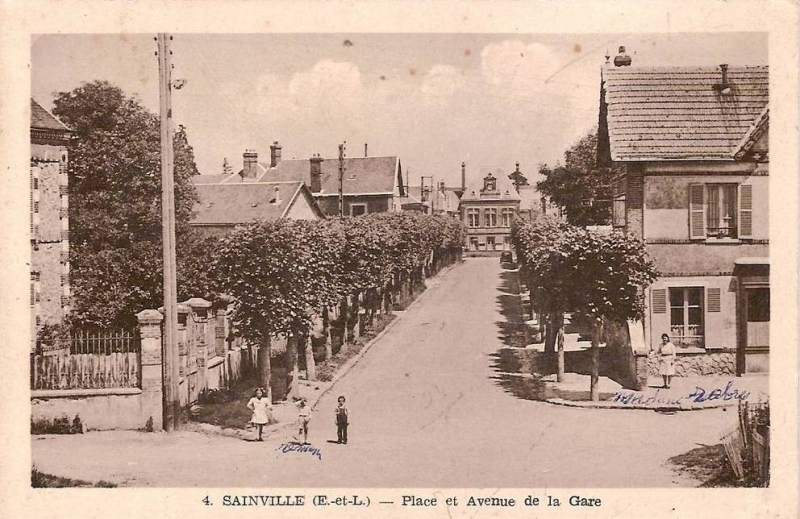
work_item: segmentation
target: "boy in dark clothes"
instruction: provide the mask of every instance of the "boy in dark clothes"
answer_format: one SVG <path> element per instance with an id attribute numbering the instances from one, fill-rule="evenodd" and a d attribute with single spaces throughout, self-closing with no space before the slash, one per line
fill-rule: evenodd
<path id="1" fill-rule="evenodd" d="M 338 406 L 335 410 L 338 440 L 337 443 L 347 444 L 347 429 L 349 422 L 349 418 L 348 411 L 345 405 L 345 396 L 338 396 Z"/>

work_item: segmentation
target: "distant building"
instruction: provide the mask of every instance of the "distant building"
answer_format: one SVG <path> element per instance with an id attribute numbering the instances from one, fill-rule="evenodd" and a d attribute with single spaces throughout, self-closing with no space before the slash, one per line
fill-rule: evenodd
<path id="1" fill-rule="evenodd" d="M 270 162 L 259 162 L 256 150 L 246 150 L 243 155 L 243 168 L 237 174 L 203 175 L 194 178 L 195 184 L 256 184 L 268 182 L 302 182 L 306 185 L 325 216 L 339 216 L 339 158 L 325 159 L 318 155 L 305 159 L 294 159 L 282 160 L 282 148 L 276 141 L 270 148 Z M 403 194 L 402 169 L 399 159 L 395 156 L 381 157 L 348 157 L 343 160 L 344 171 L 342 181 L 344 216 L 354 216 L 370 213 L 401 211 L 400 199 Z"/>
<path id="2" fill-rule="evenodd" d="M 510 236 L 511 225 L 520 208 L 520 197 L 510 179 L 503 175 L 496 177 L 490 173 L 479 181 L 467 187 L 460 200 L 459 208 L 462 220 L 467 228 L 466 247 L 468 251 L 493 251 L 510 250 L 512 246 Z"/>
<path id="3" fill-rule="evenodd" d="M 30 290 L 30 304 L 35 334 L 44 324 L 60 324 L 70 311 L 69 254 L 68 175 L 68 145 L 72 131 L 31 98 L 31 118 L 30 129 L 31 151 L 30 174 L 30 233 L 31 237 Z M 36 345 L 34 337 L 31 345 Z"/>
<path id="4" fill-rule="evenodd" d="M 446 187 L 444 182 L 439 182 L 434 190 L 428 186 L 407 186 L 406 192 L 406 196 L 401 198 L 401 206 L 404 211 L 418 211 L 426 214 L 454 216 L 459 217 L 459 198 L 456 192 L 459 188 L 450 188 Z"/>
<path id="5" fill-rule="evenodd" d="M 735 363 L 736 374 L 768 370 L 770 306 L 768 201 L 769 175 L 768 135 L 769 131 L 769 76 L 767 67 L 721 67 L 653 68 L 607 67 L 603 69 L 598 144 L 599 159 L 617 170 L 612 225 L 642 238 L 661 275 L 646 291 L 646 316 L 644 320 L 644 343 L 650 348 L 657 348 L 662 333 L 668 333 L 683 355 L 714 354 L 705 364 L 728 373 Z"/>
<path id="6" fill-rule="evenodd" d="M 192 226 L 203 230 L 208 234 L 218 236 L 224 235 L 238 225 L 258 220 L 287 218 L 312 220 L 325 218 L 323 214 L 306 185 L 300 181 L 293 182 L 270 182 L 225 184 L 217 183 L 195 183 L 198 200 L 194 207 L 194 216 L 191 222 Z"/>

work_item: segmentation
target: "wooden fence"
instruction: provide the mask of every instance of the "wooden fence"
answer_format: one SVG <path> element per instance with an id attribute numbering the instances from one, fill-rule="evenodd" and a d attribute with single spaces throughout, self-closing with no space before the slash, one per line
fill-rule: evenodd
<path id="1" fill-rule="evenodd" d="M 751 403 L 745 402 L 739 402 L 739 422 L 737 427 L 722 438 L 722 442 L 730 465 L 736 478 L 745 482 L 746 486 L 757 487 L 765 487 L 769 486 L 770 458 L 769 433 L 770 431 L 769 404 L 762 402 Z"/>
<path id="2" fill-rule="evenodd" d="M 38 344 L 35 351 L 31 356 L 31 389 L 91 389 L 114 388 L 141 388 L 141 341 L 136 331 L 88 331 L 82 330 L 74 333 L 68 338 L 55 339 L 51 344 Z"/>

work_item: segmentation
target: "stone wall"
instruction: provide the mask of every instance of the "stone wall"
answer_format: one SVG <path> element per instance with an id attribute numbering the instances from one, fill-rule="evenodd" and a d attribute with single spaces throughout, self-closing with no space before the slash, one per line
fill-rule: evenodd
<path id="1" fill-rule="evenodd" d="M 675 373 L 677 377 L 719 375 L 735 375 L 736 355 L 732 352 L 709 353 L 701 352 L 696 353 L 678 352 L 675 364 Z M 636 360 L 638 373 L 645 373 L 649 376 L 658 376 L 658 355 L 644 355 L 638 354 Z"/>

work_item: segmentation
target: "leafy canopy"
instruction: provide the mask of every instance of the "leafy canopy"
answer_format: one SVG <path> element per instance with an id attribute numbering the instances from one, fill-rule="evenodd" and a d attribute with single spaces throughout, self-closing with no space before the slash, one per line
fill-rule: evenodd
<path id="1" fill-rule="evenodd" d="M 654 281 L 659 274 L 640 239 L 617 231 L 605 232 L 584 229 L 541 214 L 517 219 L 512 227 L 512 239 L 529 286 L 534 305 L 545 313 L 578 312 L 588 317 L 614 321 L 637 320 L 642 318 L 644 309 L 641 289 Z"/>
<path id="2" fill-rule="evenodd" d="M 162 290 L 160 134 L 158 117 L 142 106 L 136 97 L 127 97 L 121 89 L 104 81 L 95 81 L 56 95 L 53 113 L 76 132 L 69 146 L 69 202 L 73 320 L 85 324 L 104 326 L 134 324 L 136 311 L 161 306 Z M 186 232 L 196 197 L 191 178 L 197 171 L 185 127 L 179 126 L 174 136 L 176 232 L 179 236 Z"/>
<path id="3" fill-rule="evenodd" d="M 546 164 L 540 166 L 539 173 L 545 178 L 537 183 L 537 190 L 548 196 L 559 206 L 564 207 L 568 222 L 574 225 L 602 225 L 609 222 L 612 193 L 613 172 L 608 168 L 599 167 L 596 160 L 597 144 L 597 130 L 592 130 L 564 153 L 564 165 L 557 164 L 553 169 Z"/>

